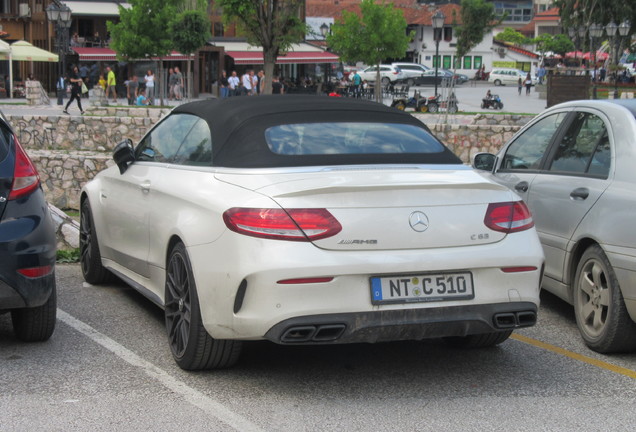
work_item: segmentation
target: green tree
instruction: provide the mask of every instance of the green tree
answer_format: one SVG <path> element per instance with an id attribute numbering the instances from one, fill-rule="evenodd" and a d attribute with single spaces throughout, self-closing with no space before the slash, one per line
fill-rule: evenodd
<path id="1" fill-rule="evenodd" d="M 495 40 L 503 42 L 509 42 L 518 45 L 528 44 L 529 39 L 521 33 L 510 27 L 506 27 L 503 31 L 499 33 L 495 36 Z"/>
<path id="2" fill-rule="evenodd" d="M 128 0 L 132 8 L 126 8 L 119 6 L 120 21 L 116 23 L 109 21 L 107 27 L 112 39 L 111 46 L 119 59 L 138 59 L 148 57 L 159 57 L 170 53 L 174 46 L 171 35 L 168 30 L 168 24 L 176 14 L 176 6 L 182 0 Z"/>
<path id="3" fill-rule="evenodd" d="M 120 19 L 119 23 L 107 22 L 107 27 L 112 39 L 111 46 L 117 54 L 118 59 L 137 59 L 157 57 L 161 58 L 171 52 L 174 47 L 172 36 L 168 30 L 169 23 L 176 14 L 177 6 L 182 0 L 129 0 L 131 8 L 123 8 L 120 4 L 119 9 Z M 160 66 L 158 76 L 159 82 L 163 82 L 162 74 Z M 163 105 L 162 95 L 160 97 Z"/>
<path id="4" fill-rule="evenodd" d="M 175 48 L 180 52 L 186 54 L 192 54 L 206 44 L 211 35 L 210 30 L 211 26 L 209 18 L 206 11 L 206 3 L 202 0 L 195 0 L 187 2 L 179 8 L 180 10 L 172 20 L 168 23 L 168 29 L 173 41 Z M 187 76 L 191 77 L 191 61 L 187 61 Z M 189 88 L 187 81 L 186 82 L 186 88 Z"/>
<path id="5" fill-rule="evenodd" d="M 555 0 L 555 6 L 559 8 L 559 12 L 561 19 L 561 25 L 566 31 L 571 28 L 578 29 L 582 27 L 588 29 L 593 23 L 604 27 L 611 22 L 618 24 L 626 20 L 631 22 L 631 26 L 629 34 L 630 37 L 617 39 L 613 49 L 614 57 L 613 62 L 617 62 L 619 53 L 623 51 L 624 46 L 630 47 L 631 37 L 636 31 L 636 2 L 632 1 L 618 0 Z M 591 41 L 588 36 L 577 40 L 581 49 L 587 48 L 591 51 L 599 47 L 590 48 Z M 602 38 L 608 38 L 605 33 Z"/>
<path id="6" fill-rule="evenodd" d="M 486 3 L 485 0 L 462 0 L 461 4 L 460 19 L 461 23 L 457 29 L 457 40 L 456 55 L 459 59 L 463 57 L 482 41 L 485 34 L 491 31 L 494 27 L 500 23 L 495 14 L 493 3 Z"/>
<path id="7" fill-rule="evenodd" d="M 569 37 L 563 34 L 554 35 L 554 36 L 545 34 L 541 35 L 534 40 L 537 46 L 537 50 L 543 54 L 550 51 L 561 55 L 565 56 L 566 53 L 574 50 L 574 44 Z"/>
<path id="8" fill-rule="evenodd" d="M 305 0 L 217 0 L 216 4 L 222 7 L 225 21 L 229 23 L 235 22 L 241 34 L 247 37 L 249 43 L 261 46 L 263 50 L 265 80 L 262 86 L 263 93 L 271 94 L 271 86 L 275 63 L 279 54 L 290 48 L 292 44 L 303 41 L 307 27 L 301 19 L 301 8 L 305 5 Z"/>
<path id="9" fill-rule="evenodd" d="M 390 3 L 377 4 L 372 0 L 362 0 L 360 4 L 360 15 L 353 12 L 343 11 L 341 20 L 332 25 L 331 34 L 327 36 L 327 45 L 345 61 L 361 61 L 369 65 L 378 65 L 387 58 L 400 58 L 404 56 L 413 35 L 405 33 L 407 24 L 402 10 L 396 8 Z M 381 91 L 380 72 L 378 67 L 375 83 L 375 90 L 376 100 L 380 99 Z"/>

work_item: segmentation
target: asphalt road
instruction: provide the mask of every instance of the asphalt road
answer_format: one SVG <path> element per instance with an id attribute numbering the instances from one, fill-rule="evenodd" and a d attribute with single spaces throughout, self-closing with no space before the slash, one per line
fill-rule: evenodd
<path id="1" fill-rule="evenodd" d="M 543 295 L 538 326 L 521 331 L 499 347 L 481 350 L 453 349 L 438 341 L 310 347 L 286 347 L 264 342 L 247 343 L 240 363 L 230 370 L 190 373 L 180 370 L 171 358 L 160 310 L 125 285 L 91 286 L 83 282 L 78 264 L 57 267 L 59 298 L 58 328 L 49 342 L 25 345 L 14 339 L 8 315 L 0 315 L 0 431 L 295 431 L 633 431 L 636 420 L 636 354 L 605 356 L 589 351 L 582 343 L 576 329 L 571 308 L 551 295 Z"/>

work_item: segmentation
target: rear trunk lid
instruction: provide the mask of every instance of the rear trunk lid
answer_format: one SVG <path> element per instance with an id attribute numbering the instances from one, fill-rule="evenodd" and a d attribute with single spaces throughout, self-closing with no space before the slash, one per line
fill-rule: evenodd
<path id="1" fill-rule="evenodd" d="M 493 231 L 485 226 L 484 217 L 489 203 L 512 201 L 514 196 L 507 188 L 489 181 L 466 167 L 454 165 L 408 168 L 341 167 L 321 170 L 297 172 L 262 173 L 255 175 L 217 173 L 218 179 L 268 196 L 283 208 L 325 208 L 342 224 L 342 231 L 335 236 L 314 241 L 315 246 L 331 250 L 389 250 L 455 247 L 493 243 L 505 238 L 505 234 Z"/>

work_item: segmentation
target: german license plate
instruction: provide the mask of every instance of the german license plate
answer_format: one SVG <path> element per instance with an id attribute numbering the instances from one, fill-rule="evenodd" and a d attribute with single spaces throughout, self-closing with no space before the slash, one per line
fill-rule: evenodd
<path id="1" fill-rule="evenodd" d="M 373 304 L 381 304 L 436 301 L 461 300 L 474 298 L 472 272 L 450 272 L 444 273 L 375 277 L 371 277 L 371 298 Z"/>

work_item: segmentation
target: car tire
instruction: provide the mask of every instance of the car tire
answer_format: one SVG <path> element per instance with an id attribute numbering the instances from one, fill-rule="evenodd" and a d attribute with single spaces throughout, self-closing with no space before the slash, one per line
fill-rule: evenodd
<path id="1" fill-rule="evenodd" d="M 414 86 L 415 82 L 413 78 L 409 78 L 406 80 L 406 84 L 410 87 Z"/>
<path id="2" fill-rule="evenodd" d="M 437 113 L 439 109 L 438 105 L 435 103 L 429 103 L 428 106 L 428 111 L 433 114 Z"/>
<path id="3" fill-rule="evenodd" d="M 497 86 L 501 86 L 502 84 L 502 83 L 499 79 L 495 79 L 497 80 L 494 80 L 494 85 Z"/>
<path id="4" fill-rule="evenodd" d="M 407 108 L 406 107 L 405 103 L 401 102 L 398 102 L 393 106 L 397 109 L 401 111 L 403 111 Z"/>
<path id="5" fill-rule="evenodd" d="M 417 111 L 424 113 L 428 112 L 428 106 L 424 103 L 423 103 L 418 106 Z"/>
<path id="6" fill-rule="evenodd" d="M 636 325 L 629 315 L 625 305 L 616 275 L 606 255 L 600 246 L 594 245 L 586 250 L 579 261 L 573 283 L 573 296 L 576 322 L 582 337 L 589 348 L 600 353 L 627 352 L 636 350 Z"/>
<path id="7" fill-rule="evenodd" d="M 80 263 L 83 276 L 86 282 L 96 285 L 108 282 L 112 280 L 114 275 L 102 265 L 98 241 L 95 231 L 94 222 L 89 201 L 86 198 L 81 204 L 80 227 L 79 243 L 80 245 Z"/>
<path id="8" fill-rule="evenodd" d="M 224 368 L 234 365 L 238 360 L 242 345 L 240 341 L 214 339 L 207 332 L 203 326 L 196 286 L 191 265 L 185 246 L 181 243 L 177 243 L 173 248 L 170 254 L 166 270 L 165 299 L 165 322 L 169 340 L 170 349 L 177 364 L 184 370 L 202 370 Z"/>
<path id="9" fill-rule="evenodd" d="M 462 348 L 484 348 L 494 346 L 502 343 L 509 338 L 513 331 L 511 329 L 506 331 L 502 331 L 464 336 L 460 337 L 447 337 L 443 340 L 450 345 Z"/>
<path id="10" fill-rule="evenodd" d="M 381 84 L 384 86 L 388 86 L 390 83 L 390 79 L 387 77 L 382 77 L 381 80 Z"/>
<path id="11" fill-rule="evenodd" d="M 56 293 L 56 288 L 54 285 L 50 297 L 42 306 L 29 308 L 15 309 L 11 311 L 11 315 L 14 332 L 17 338 L 26 342 L 40 342 L 48 340 L 54 332 L 56 321 L 56 312 L 57 308 Z"/>

